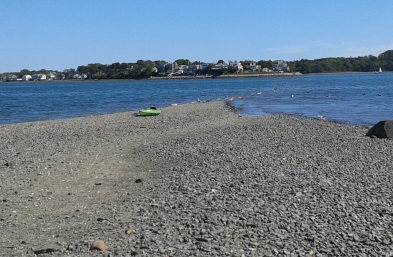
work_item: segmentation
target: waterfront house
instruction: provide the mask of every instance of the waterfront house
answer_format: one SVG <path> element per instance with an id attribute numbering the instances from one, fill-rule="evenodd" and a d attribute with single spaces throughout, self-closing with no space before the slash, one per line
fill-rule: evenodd
<path id="1" fill-rule="evenodd" d="M 281 60 L 277 60 L 273 62 L 273 68 L 275 71 L 284 72 L 290 72 L 290 69 L 288 65 L 285 61 Z"/>
<path id="2" fill-rule="evenodd" d="M 229 61 L 229 65 L 228 63 L 229 69 L 236 71 L 236 73 L 238 73 L 243 72 L 243 68 L 244 69 L 242 64 L 240 62 L 234 61 L 236 62 Z"/>
<path id="3" fill-rule="evenodd" d="M 36 81 L 43 81 L 47 79 L 46 75 L 44 74 L 34 74 L 33 76 L 32 74 L 31 80 Z"/>
<path id="4" fill-rule="evenodd" d="M 174 74 L 180 74 L 178 75 L 184 74 L 188 74 L 189 70 L 189 67 L 186 65 L 178 65 L 174 70 Z"/>
<path id="5" fill-rule="evenodd" d="M 3 81 L 10 82 L 17 81 L 18 79 L 18 77 L 14 74 L 7 74 L 3 77 Z"/>
<path id="6" fill-rule="evenodd" d="M 54 73 L 50 72 L 47 76 L 47 79 L 50 80 L 55 80 L 56 79 L 56 75 Z"/>
<path id="7" fill-rule="evenodd" d="M 224 61 L 223 63 L 218 63 L 212 66 L 211 70 L 215 70 L 228 69 L 228 63 L 227 65 Z"/>
<path id="8" fill-rule="evenodd" d="M 59 80 L 64 80 L 66 77 L 66 75 L 62 73 L 57 73 L 56 75 L 56 79 Z"/>
<path id="9" fill-rule="evenodd" d="M 199 64 L 201 65 L 201 70 L 207 70 L 209 65 L 210 64 L 204 63 Z"/>
<path id="10" fill-rule="evenodd" d="M 30 75 L 25 75 L 22 77 L 22 81 L 28 81 L 32 80 L 32 76 Z"/>
<path id="11" fill-rule="evenodd" d="M 257 63 L 256 62 L 252 62 L 248 61 L 250 62 L 244 62 L 243 64 L 245 73 L 246 72 L 261 72 L 262 68 L 261 69 L 261 65 L 257 65 Z"/>

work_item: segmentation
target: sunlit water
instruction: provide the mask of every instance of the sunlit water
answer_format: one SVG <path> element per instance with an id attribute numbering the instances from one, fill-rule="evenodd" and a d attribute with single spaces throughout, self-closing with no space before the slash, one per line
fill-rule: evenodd
<path id="1" fill-rule="evenodd" d="M 112 81 L 46 82 L 22 82 L 0 83 L 0 124 L 18 123 L 22 122 L 57 119 L 137 110 L 149 106 L 165 107 L 174 104 L 182 104 L 200 101 L 223 100 L 231 100 L 233 105 L 239 108 L 241 113 L 245 115 L 263 115 L 267 113 L 282 113 L 307 116 L 305 117 L 328 119 L 349 124 L 370 126 L 381 120 L 393 119 L 393 73 L 373 74 L 320 75 L 313 75 L 298 77 L 224 79 L 172 80 Z"/>

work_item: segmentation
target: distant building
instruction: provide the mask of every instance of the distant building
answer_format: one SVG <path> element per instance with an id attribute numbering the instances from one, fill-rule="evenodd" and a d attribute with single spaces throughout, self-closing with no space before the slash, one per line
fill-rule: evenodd
<path id="1" fill-rule="evenodd" d="M 82 80 L 87 79 L 87 75 L 83 73 L 81 74 L 75 74 L 73 77 L 73 79 L 77 79 Z"/>
<path id="2" fill-rule="evenodd" d="M 229 65 L 228 63 L 229 69 L 234 70 L 238 73 L 243 72 L 244 68 L 243 70 L 243 66 L 240 62 L 234 61 L 236 62 L 229 61 Z"/>
<path id="3" fill-rule="evenodd" d="M 56 74 L 55 74 L 52 72 L 50 72 L 47 77 L 48 80 L 55 80 L 56 78 Z"/>
<path id="4" fill-rule="evenodd" d="M 244 71 L 247 72 L 261 72 L 262 70 L 261 65 L 257 65 L 257 63 L 252 61 L 253 62 L 245 62 L 243 63 Z"/>
<path id="5" fill-rule="evenodd" d="M 35 74 L 31 76 L 31 80 L 36 81 L 42 81 L 47 79 L 46 75 L 44 74 Z"/>
<path id="6" fill-rule="evenodd" d="M 64 80 L 66 77 L 66 75 L 62 73 L 57 73 L 56 75 L 56 79 L 59 80 Z"/>
<path id="7" fill-rule="evenodd" d="M 223 63 L 218 63 L 212 66 L 211 70 L 215 70 L 228 69 L 228 63 L 227 65 L 224 61 Z"/>
<path id="8" fill-rule="evenodd" d="M 22 81 L 28 81 L 32 80 L 32 76 L 30 75 L 25 75 L 22 77 Z"/>
<path id="9" fill-rule="evenodd" d="M 273 70 L 281 72 L 290 72 L 290 69 L 288 65 L 285 61 L 281 60 L 277 60 L 273 62 Z"/>
<path id="10" fill-rule="evenodd" d="M 171 74 L 175 72 L 175 70 L 178 66 L 177 62 L 173 62 L 175 63 L 168 63 L 166 64 L 164 70 L 165 68 L 165 73 L 167 74 Z"/>
<path id="11" fill-rule="evenodd" d="M 204 70 L 208 69 L 209 64 L 205 63 L 201 63 L 200 66 L 201 64 L 201 70 Z"/>
<path id="12" fill-rule="evenodd" d="M 154 73 L 158 73 L 158 68 L 157 67 L 153 67 L 152 69 L 151 67 L 151 72 Z"/>
<path id="13" fill-rule="evenodd" d="M 3 77 L 3 81 L 10 82 L 19 80 L 18 79 L 18 77 L 14 74 L 8 74 Z"/>
<path id="14" fill-rule="evenodd" d="M 180 75 L 183 74 L 188 74 L 188 69 L 190 68 L 186 65 L 178 65 L 174 70 L 174 72 L 172 73 Z"/>

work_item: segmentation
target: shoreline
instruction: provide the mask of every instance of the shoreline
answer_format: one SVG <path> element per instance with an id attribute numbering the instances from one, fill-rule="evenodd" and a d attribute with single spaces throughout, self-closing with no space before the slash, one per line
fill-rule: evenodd
<path id="1" fill-rule="evenodd" d="M 298 72 L 290 72 L 288 73 L 252 73 L 232 74 L 222 75 L 216 76 L 212 75 L 204 76 L 182 76 L 158 77 L 151 77 L 146 80 L 160 80 L 181 79 L 218 79 L 239 78 L 257 78 L 278 77 L 289 77 L 298 76 L 302 76 L 304 75 Z"/>
<path id="2" fill-rule="evenodd" d="M 216 79 L 239 78 L 256 78 L 279 77 L 284 77 L 303 76 L 303 74 L 296 72 L 281 73 L 275 72 L 270 73 L 251 73 L 233 74 L 221 75 L 217 76 L 211 75 L 197 75 L 193 76 L 189 75 L 183 76 L 182 75 L 176 76 L 156 77 L 152 77 L 141 79 L 75 79 L 59 80 L 25 81 L 20 80 L 14 81 L 0 81 L 6 83 L 30 83 L 59 82 L 79 82 L 112 81 L 128 81 L 126 80 L 132 81 L 155 80 L 159 80 L 182 79 Z"/>
<path id="3" fill-rule="evenodd" d="M 136 117 L 131 112 L 49 121 L 13 124 L 0 126 L 2 145 L 0 149 L 0 229 L 0 255 L 11 256 L 60 256 L 106 256 L 89 248 L 94 240 L 103 240 L 109 247 L 107 252 L 116 256 L 203 256 L 231 255 L 260 256 L 322 254 L 346 256 L 364 253 L 380 255 L 391 252 L 393 241 L 390 225 L 393 221 L 392 201 L 390 197 L 393 165 L 388 156 L 393 156 L 393 140 L 383 140 L 366 137 L 367 129 L 333 122 L 276 114 L 259 117 L 239 116 L 221 101 L 166 107 L 158 117 Z"/>
<path id="4" fill-rule="evenodd" d="M 273 72 L 271 73 L 253 73 L 231 74 L 215 76 L 213 75 L 202 76 L 204 75 L 197 76 L 190 76 L 192 75 L 184 76 L 158 77 L 153 77 L 142 79 L 78 79 L 56 80 L 32 81 L 0 81 L 0 83 L 4 82 L 5 83 L 32 83 L 55 82 L 79 82 L 112 81 L 132 81 L 155 80 L 159 80 L 182 79 L 186 80 L 191 79 L 214 79 L 243 78 L 259 78 L 282 77 L 310 76 L 315 75 L 331 75 L 362 74 L 373 74 L 376 72 L 344 72 L 322 73 L 311 73 L 303 74 L 299 72 L 293 72 L 281 73 Z M 391 73 L 391 71 L 385 71 L 381 73 L 377 73 L 375 74 Z"/>

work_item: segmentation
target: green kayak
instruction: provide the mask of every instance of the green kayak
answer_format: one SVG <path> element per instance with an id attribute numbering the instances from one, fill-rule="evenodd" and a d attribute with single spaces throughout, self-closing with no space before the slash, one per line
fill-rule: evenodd
<path id="1" fill-rule="evenodd" d="M 148 107 L 150 108 L 145 108 L 140 110 L 139 112 L 139 116 L 156 116 L 160 114 L 161 112 L 161 110 L 160 110 L 155 107 Z"/>

